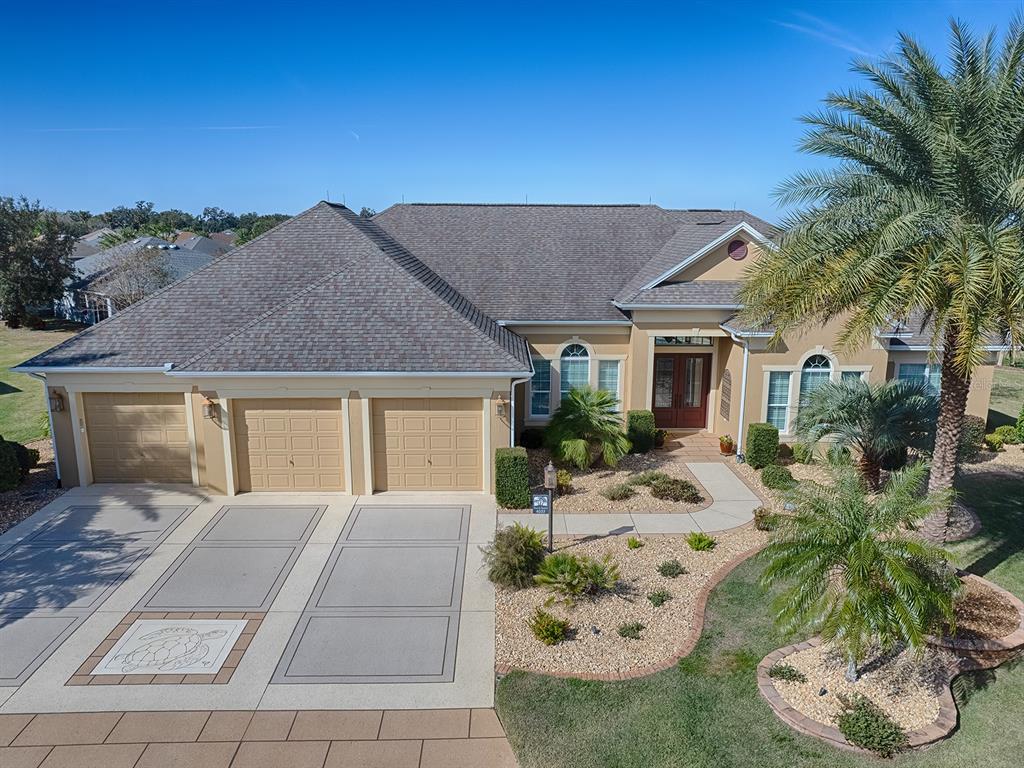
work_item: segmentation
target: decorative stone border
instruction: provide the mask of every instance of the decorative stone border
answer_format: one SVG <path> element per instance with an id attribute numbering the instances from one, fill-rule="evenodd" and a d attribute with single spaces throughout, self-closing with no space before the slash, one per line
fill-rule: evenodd
<path id="1" fill-rule="evenodd" d="M 662 661 L 643 667 L 639 667 L 623 672 L 602 673 L 564 672 L 496 664 L 495 668 L 496 674 L 499 678 L 515 670 L 519 670 L 559 678 L 568 678 L 609 682 L 633 679 L 643 677 L 666 670 L 676 665 L 679 660 L 689 655 L 695 648 L 703 631 L 707 600 L 712 590 L 722 581 L 740 564 L 760 551 L 765 545 L 761 544 L 737 555 L 719 567 L 701 589 L 694 603 L 690 630 L 684 642 L 673 655 Z M 731 530 L 750 527 L 754 524 L 750 522 Z"/>
<path id="2" fill-rule="evenodd" d="M 958 726 L 958 714 L 951 686 L 954 679 L 964 672 L 997 667 L 1006 661 L 1024 646 L 1024 602 L 987 580 L 972 574 L 963 574 L 961 578 L 974 580 L 1004 596 L 1015 605 L 1022 622 L 1013 633 L 1002 638 L 976 641 L 952 638 L 928 637 L 926 643 L 935 648 L 955 653 L 955 660 L 946 667 L 947 679 L 939 698 L 939 714 L 934 722 L 922 730 L 909 731 L 907 735 L 910 748 L 920 749 L 951 736 Z M 767 672 L 770 668 L 792 654 L 821 645 L 821 639 L 816 637 L 807 641 L 777 649 L 763 659 L 757 667 L 757 681 L 759 691 L 780 719 L 799 732 L 822 739 L 841 749 L 867 754 L 874 754 L 848 742 L 838 729 L 808 717 L 789 705 L 781 696 Z"/>
<path id="3" fill-rule="evenodd" d="M 100 685 L 166 685 L 189 684 L 228 684 L 235 670 L 266 614 L 258 612 L 132 612 L 126 615 L 66 682 L 65 686 Z M 133 674 L 117 675 L 105 674 L 95 675 L 91 672 L 135 621 L 167 619 L 174 620 L 208 620 L 212 619 L 233 620 L 248 620 L 246 625 L 217 674 Z"/>

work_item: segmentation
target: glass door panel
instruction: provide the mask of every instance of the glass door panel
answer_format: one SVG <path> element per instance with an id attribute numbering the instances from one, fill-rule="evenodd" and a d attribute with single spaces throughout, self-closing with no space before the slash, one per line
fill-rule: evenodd
<path id="1" fill-rule="evenodd" d="M 653 403 L 655 408 L 673 408 L 674 383 L 675 379 L 674 375 L 675 361 L 670 357 L 662 357 L 655 360 L 655 378 Z"/>
<path id="2" fill-rule="evenodd" d="M 685 361 L 685 380 L 683 402 L 683 407 L 698 408 L 702 406 L 702 392 L 704 377 L 703 369 L 704 363 L 704 357 L 687 357 Z"/>

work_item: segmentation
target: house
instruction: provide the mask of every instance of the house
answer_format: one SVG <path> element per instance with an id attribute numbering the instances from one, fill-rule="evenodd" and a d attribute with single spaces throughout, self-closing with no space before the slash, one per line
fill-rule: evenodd
<path id="1" fill-rule="evenodd" d="M 132 280 L 134 292 L 146 293 L 145 285 L 148 280 L 154 289 L 166 283 L 177 281 L 208 263 L 223 252 L 215 242 L 209 241 L 212 247 L 199 250 L 186 248 L 156 237 L 145 236 L 73 260 L 76 276 L 68 282 L 64 295 L 54 305 L 54 315 L 77 322 L 95 324 L 122 309 L 137 297 L 124 295 L 124 281 L 111 279 L 111 274 L 117 266 L 131 260 L 132 255 L 142 251 L 159 253 L 159 263 L 150 276 L 144 273 L 144 267 L 139 263 L 139 274 Z"/>
<path id="2" fill-rule="evenodd" d="M 545 425 L 569 388 L 588 385 L 613 391 L 626 409 L 653 409 L 659 427 L 744 437 L 746 424 L 769 420 L 787 437 L 803 394 L 822 381 L 858 377 L 874 382 L 893 377 L 935 379 L 921 328 L 881 329 L 869 346 L 852 355 L 835 349 L 836 326 L 812 328 L 769 349 L 769 330 L 746 328 L 736 320 L 741 274 L 772 246 L 773 227 L 742 210 L 669 210 L 650 205 L 396 205 L 368 220 L 338 204 L 323 202 L 163 290 L 19 366 L 19 370 L 45 377 L 60 473 L 64 485 L 150 481 L 199 485 L 220 493 L 308 490 L 366 493 L 383 490 L 438 491 L 493 489 L 493 450 L 511 444 L 524 427 Z M 996 345 L 991 360 L 976 371 L 969 401 L 971 413 L 986 413 Z"/>

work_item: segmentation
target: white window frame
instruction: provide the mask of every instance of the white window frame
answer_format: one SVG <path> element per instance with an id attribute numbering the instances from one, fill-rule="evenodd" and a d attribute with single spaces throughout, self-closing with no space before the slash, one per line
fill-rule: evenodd
<path id="1" fill-rule="evenodd" d="M 527 421 L 544 421 L 549 420 L 552 412 L 552 400 L 551 395 L 553 387 L 555 366 L 552 361 L 547 358 L 539 357 L 533 357 L 535 368 L 537 361 L 542 361 L 548 365 L 547 413 L 541 414 L 535 413 L 533 409 L 534 379 L 529 379 L 527 390 Z"/>
<path id="2" fill-rule="evenodd" d="M 617 397 L 617 406 L 616 411 L 620 414 L 623 410 L 623 362 L 621 358 L 615 357 L 600 357 L 596 369 L 596 373 L 597 381 L 595 389 L 600 389 L 600 369 L 603 364 L 612 363 L 616 364 L 616 390 L 613 394 Z"/>
<path id="3" fill-rule="evenodd" d="M 774 370 L 764 370 L 764 392 L 761 419 L 762 423 L 768 423 L 769 398 L 771 375 L 775 373 L 783 373 L 788 375 L 787 392 L 785 410 L 784 428 L 779 430 L 781 435 L 791 435 L 790 429 L 792 422 L 792 418 L 795 413 L 793 402 L 793 388 L 794 375 L 800 372 L 784 368 L 776 367 Z"/>
<path id="4" fill-rule="evenodd" d="M 936 386 L 935 395 L 939 394 L 941 390 L 941 366 L 927 361 L 909 361 L 897 363 L 896 379 L 905 381 L 914 379 L 906 379 L 902 378 L 901 373 L 904 366 L 924 366 L 924 378 L 926 383 L 930 384 L 932 379 L 932 375 L 938 373 L 939 382 Z"/>

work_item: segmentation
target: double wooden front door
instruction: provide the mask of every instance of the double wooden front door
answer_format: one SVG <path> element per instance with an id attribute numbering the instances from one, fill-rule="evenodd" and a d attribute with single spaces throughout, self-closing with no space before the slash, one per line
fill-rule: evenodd
<path id="1" fill-rule="evenodd" d="M 654 366 L 652 408 L 658 428 L 704 428 L 707 422 L 707 404 L 710 385 L 712 354 L 654 354 Z"/>

